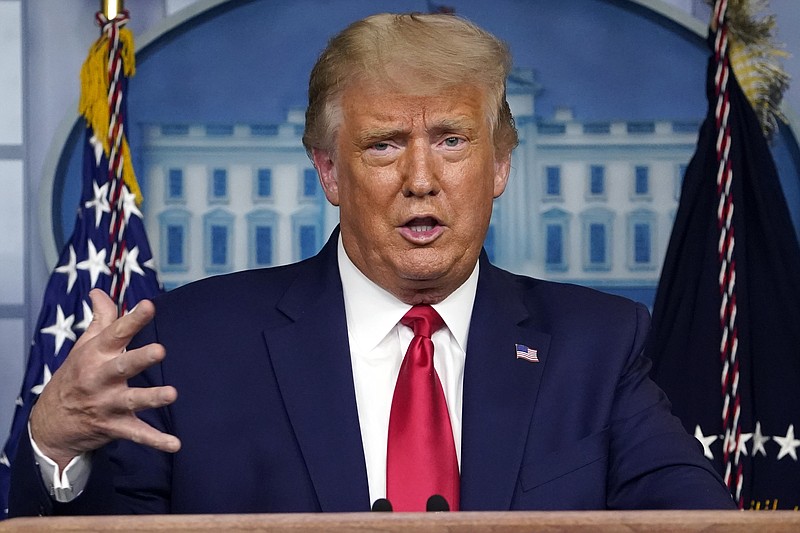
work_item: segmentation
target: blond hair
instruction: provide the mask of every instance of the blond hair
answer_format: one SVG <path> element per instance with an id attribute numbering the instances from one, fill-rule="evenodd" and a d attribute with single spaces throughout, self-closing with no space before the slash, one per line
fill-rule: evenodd
<path id="1" fill-rule="evenodd" d="M 336 129 L 340 121 L 339 99 L 346 86 L 354 81 L 377 81 L 397 84 L 409 80 L 418 85 L 413 90 L 428 91 L 456 85 L 475 84 L 485 89 L 487 97 L 487 112 L 496 150 L 503 155 L 508 155 L 518 143 L 516 128 L 506 98 L 506 79 L 512 65 L 510 53 L 505 43 L 473 24 L 454 15 L 434 14 L 379 14 L 355 22 L 330 40 L 311 72 L 308 93 L 309 98 L 303 142 L 309 155 L 312 148 L 334 150 Z M 391 75 L 399 72 L 400 77 Z"/>

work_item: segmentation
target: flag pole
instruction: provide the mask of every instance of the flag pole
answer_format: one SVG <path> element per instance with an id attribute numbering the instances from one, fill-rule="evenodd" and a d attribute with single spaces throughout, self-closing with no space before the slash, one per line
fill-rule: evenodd
<path id="1" fill-rule="evenodd" d="M 129 310 L 125 303 L 125 294 L 131 267 L 128 263 L 129 250 L 125 242 L 125 232 L 130 213 L 138 209 L 131 200 L 138 204 L 142 200 L 132 166 L 126 135 L 125 112 L 126 108 L 124 101 L 128 77 L 135 73 L 135 62 L 132 33 L 124 27 L 129 20 L 128 12 L 123 10 L 123 0 L 102 0 L 96 18 L 102 29 L 101 35 L 84 67 L 81 78 L 83 87 L 80 109 L 94 132 L 108 132 L 99 139 L 108 160 L 107 199 L 111 218 L 109 239 L 110 245 L 107 266 L 112 279 L 109 294 L 116 303 L 121 314 Z"/>
<path id="2" fill-rule="evenodd" d="M 100 10 L 108 20 L 112 20 L 116 18 L 119 13 L 124 10 L 124 0 L 100 0 Z"/>

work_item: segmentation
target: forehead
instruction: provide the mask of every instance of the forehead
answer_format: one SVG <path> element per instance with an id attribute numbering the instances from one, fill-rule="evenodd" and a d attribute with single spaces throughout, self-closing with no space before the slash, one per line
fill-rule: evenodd
<path id="1" fill-rule="evenodd" d="M 356 82 L 350 84 L 341 94 L 340 104 L 346 128 L 374 127 L 382 124 L 403 123 L 432 125 L 442 122 L 456 122 L 471 123 L 474 128 L 482 127 L 486 121 L 486 91 L 477 86 L 469 84 L 451 85 L 426 89 L 422 86 L 407 87 L 384 83 L 372 82 Z"/>

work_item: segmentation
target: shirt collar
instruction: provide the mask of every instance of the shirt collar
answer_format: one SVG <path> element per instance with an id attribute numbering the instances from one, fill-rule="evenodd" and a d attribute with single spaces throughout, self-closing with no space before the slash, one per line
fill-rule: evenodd
<path id="1" fill-rule="evenodd" d="M 352 262 L 345 252 L 340 234 L 338 241 L 337 256 L 345 303 L 346 318 L 351 348 L 357 351 L 369 351 L 379 344 L 412 306 L 404 303 L 366 277 Z M 466 352 L 468 333 L 477 286 L 479 269 L 477 261 L 475 267 L 467 280 L 444 300 L 433 306 L 440 315 L 461 349 Z"/>

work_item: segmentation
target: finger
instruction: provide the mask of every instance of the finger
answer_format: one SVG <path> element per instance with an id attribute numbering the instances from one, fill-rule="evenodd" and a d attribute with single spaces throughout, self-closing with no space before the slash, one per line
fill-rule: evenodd
<path id="1" fill-rule="evenodd" d="M 92 289 L 89 294 L 90 299 L 92 303 L 92 321 L 84 333 L 78 341 L 79 344 L 83 344 L 100 333 L 104 329 L 110 325 L 117 317 L 117 307 L 111 298 L 103 291 L 99 289 Z"/>
<path id="2" fill-rule="evenodd" d="M 100 380 L 105 383 L 113 383 L 132 378 L 151 366 L 160 362 L 164 359 L 166 352 L 163 346 L 159 344 L 152 343 L 130 351 L 125 351 L 103 363 L 100 369 L 99 374 Z"/>
<path id="3" fill-rule="evenodd" d="M 146 409 L 157 408 L 163 407 L 172 403 L 177 399 L 177 392 L 175 388 L 171 386 L 159 386 L 161 387 L 138 388 L 128 388 L 122 396 L 122 405 L 120 405 L 121 410 L 133 413 Z"/>
<path id="4" fill-rule="evenodd" d="M 118 419 L 110 429 L 110 436 L 114 439 L 124 439 L 159 450 L 171 453 L 177 452 L 181 447 L 181 442 L 176 436 L 161 432 L 140 419 L 136 417 L 128 417 L 124 419 Z"/>
<path id="5" fill-rule="evenodd" d="M 151 301 L 146 300 L 142 300 L 131 312 L 115 320 L 97 335 L 96 340 L 99 344 L 97 348 L 101 351 L 112 352 L 120 352 L 126 347 L 134 335 L 147 325 L 153 318 L 155 314 L 155 309 Z"/>

